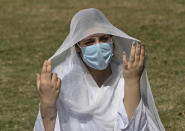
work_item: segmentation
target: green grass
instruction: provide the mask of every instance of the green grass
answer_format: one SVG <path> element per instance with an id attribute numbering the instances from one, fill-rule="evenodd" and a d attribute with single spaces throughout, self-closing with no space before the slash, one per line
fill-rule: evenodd
<path id="1" fill-rule="evenodd" d="M 46 0 L 0 0 L 0 130 L 5 131 L 21 131 L 32 130 L 38 111 L 39 98 L 36 90 L 35 77 L 37 72 L 40 72 L 43 61 L 53 55 L 67 35 L 69 31 L 69 26 L 72 16 L 79 10 L 85 8 L 94 7 L 102 10 L 111 22 L 117 27 L 121 29 L 130 35 L 139 39 L 145 43 L 148 55 L 147 60 L 147 67 L 153 93 L 158 110 L 162 121 L 167 131 L 181 131 L 185 130 L 185 117 L 177 115 L 185 110 L 185 35 L 185 0 L 125 0 L 71 0 L 52 0 L 54 1 Z"/>

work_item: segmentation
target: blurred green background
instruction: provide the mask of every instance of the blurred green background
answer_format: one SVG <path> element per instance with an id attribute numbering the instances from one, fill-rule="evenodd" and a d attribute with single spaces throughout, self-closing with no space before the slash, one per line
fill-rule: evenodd
<path id="1" fill-rule="evenodd" d="M 53 55 L 67 35 L 69 31 L 69 26 L 72 16 L 81 9 L 92 7 L 100 9 L 115 26 L 132 36 L 141 40 L 146 45 L 147 55 L 147 67 L 153 93 L 158 110 L 162 121 L 167 131 L 185 131 L 185 116 L 177 114 L 185 111 L 185 25 L 185 0 L 64 0 L 0 0 L 0 131 L 21 131 L 32 130 L 38 111 L 39 98 L 36 89 L 35 79 L 36 77 L 36 73 L 40 72 L 43 61 Z"/>

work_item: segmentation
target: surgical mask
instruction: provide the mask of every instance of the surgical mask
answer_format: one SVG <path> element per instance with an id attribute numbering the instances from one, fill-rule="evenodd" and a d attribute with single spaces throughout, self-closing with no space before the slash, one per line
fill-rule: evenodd
<path id="1" fill-rule="evenodd" d="M 82 58 L 85 63 L 90 67 L 98 70 L 102 70 L 106 68 L 110 62 L 112 58 L 113 54 L 113 44 L 112 42 L 108 42 L 106 43 L 98 43 L 90 46 L 82 47 L 81 47 L 78 45 L 81 49 L 82 53 Z"/>

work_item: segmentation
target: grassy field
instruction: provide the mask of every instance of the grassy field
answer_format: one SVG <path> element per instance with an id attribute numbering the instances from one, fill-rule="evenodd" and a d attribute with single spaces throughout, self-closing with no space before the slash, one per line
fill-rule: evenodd
<path id="1" fill-rule="evenodd" d="M 185 111 L 185 0 L 98 0 L 44 0 L 0 0 L 0 131 L 23 131 L 32 130 L 38 111 L 39 98 L 36 91 L 35 78 L 37 72 L 40 72 L 43 61 L 53 55 L 67 35 L 69 31 L 69 26 L 71 18 L 78 10 L 91 7 L 97 8 L 103 11 L 110 21 L 117 27 L 123 30 L 128 34 L 141 40 L 146 46 L 148 56 L 147 66 L 152 89 L 156 104 L 162 121 L 167 131 L 185 131 L 185 116 L 177 114 Z"/>

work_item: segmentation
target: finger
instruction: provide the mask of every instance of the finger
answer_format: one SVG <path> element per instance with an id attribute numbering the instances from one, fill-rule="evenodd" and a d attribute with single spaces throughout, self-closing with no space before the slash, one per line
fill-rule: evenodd
<path id="1" fill-rule="evenodd" d="M 47 60 L 45 60 L 43 64 L 42 71 L 42 73 L 46 73 L 47 69 Z"/>
<path id="2" fill-rule="evenodd" d="M 61 80 L 62 79 L 58 78 L 57 83 L 57 89 L 60 89 L 61 85 Z"/>
<path id="3" fill-rule="evenodd" d="M 136 51 L 135 44 L 136 46 L 135 42 L 136 41 L 134 41 L 131 48 L 130 57 L 129 63 L 133 64 L 134 63 L 135 55 L 135 49 Z"/>
<path id="4" fill-rule="evenodd" d="M 40 89 L 40 80 L 41 82 L 40 74 L 37 73 L 36 77 L 37 76 L 36 80 L 37 88 L 38 92 Z"/>
<path id="5" fill-rule="evenodd" d="M 47 73 L 51 73 L 52 68 L 51 61 L 48 61 L 47 64 Z"/>
<path id="6" fill-rule="evenodd" d="M 135 63 L 134 61 L 135 64 L 139 63 L 141 50 L 141 46 L 138 42 L 136 46 L 135 59 Z"/>
<path id="7" fill-rule="evenodd" d="M 51 73 L 52 69 L 52 65 L 51 61 L 48 61 L 47 64 L 47 75 L 50 80 L 52 77 Z"/>
<path id="8" fill-rule="evenodd" d="M 57 74 L 55 73 L 53 73 L 52 78 L 52 83 L 53 87 L 56 87 L 57 79 Z"/>
<path id="9" fill-rule="evenodd" d="M 145 52 L 145 47 L 142 43 L 141 48 L 140 61 L 139 63 L 142 67 L 144 64 Z"/>
<path id="10" fill-rule="evenodd" d="M 126 57 L 126 52 L 123 52 L 123 63 L 124 69 L 128 69 L 128 63 Z"/>

